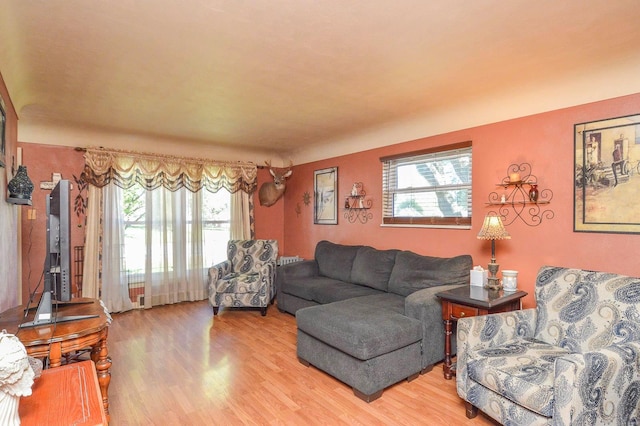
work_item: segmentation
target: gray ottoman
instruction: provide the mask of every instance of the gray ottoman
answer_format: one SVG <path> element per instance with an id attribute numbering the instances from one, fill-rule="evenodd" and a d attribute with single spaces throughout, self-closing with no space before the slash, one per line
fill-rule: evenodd
<path id="1" fill-rule="evenodd" d="M 421 371 L 421 344 L 422 334 L 421 323 L 398 312 L 393 303 L 386 309 L 375 304 L 362 303 L 368 296 L 301 309 L 296 312 L 297 326 L 297 356 L 304 365 L 313 365 L 352 387 L 356 396 L 369 403 L 381 396 L 385 388 L 404 379 L 413 380 Z"/>

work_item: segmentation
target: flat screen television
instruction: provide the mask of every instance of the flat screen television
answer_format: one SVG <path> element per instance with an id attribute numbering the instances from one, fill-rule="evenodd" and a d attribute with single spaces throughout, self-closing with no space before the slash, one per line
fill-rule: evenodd
<path id="1" fill-rule="evenodd" d="M 68 302 L 72 300 L 71 245 L 71 208 L 70 197 L 71 187 L 68 180 L 60 180 L 51 192 L 46 198 L 46 250 L 44 266 L 44 289 L 33 321 L 24 323 L 19 327 L 27 327 L 88 318 L 86 316 L 58 316 L 53 304 Z"/>
<path id="2" fill-rule="evenodd" d="M 67 302 L 72 299 L 71 253 L 70 194 L 70 185 L 68 180 L 60 180 L 46 200 L 47 230 L 46 253 L 44 276 L 45 291 L 52 291 L 52 300 Z"/>

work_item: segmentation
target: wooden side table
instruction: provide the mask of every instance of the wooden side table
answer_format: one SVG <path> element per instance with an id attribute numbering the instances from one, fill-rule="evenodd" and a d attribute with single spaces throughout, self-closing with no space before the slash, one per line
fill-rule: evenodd
<path id="1" fill-rule="evenodd" d="M 445 327 L 445 354 L 443 369 L 445 379 L 450 380 L 455 373 L 455 365 L 451 360 L 451 337 L 453 333 L 453 325 L 459 318 L 463 318 L 502 312 L 507 312 L 521 309 L 521 299 L 529 293 L 518 290 L 511 292 L 488 290 L 481 287 L 471 286 L 464 286 L 437 293 L 436 296 L 440 298 L 442 306 L 442 316 Z"/>
<path id="2" fill-rule="evenodd" d="M 105 414 L 95 368 L 94 363 L 89 360 L 56 368 L 44 370 L 41 377 L 36 379 L 32 388 L 32 396 L 22 397 L 19 406 L 19 412 L 22 426 L 36 426 L 40 425 L 57 426 L 66 426 L 70 425 L 85 426 L 107 425 L 107 419 Z"/>
<path id="3" fill-rule="evenodd" d="M 49 357 L 51 368 L 58 367 L 62 364 L 62 356 L 82 349 L 91 348 L 91 358 L 95 364 L 105 413 L 108 421 L 109 415 L 108 389 L 111 376 L 110 370 L 112 363 L 107 349 L 108 327 L 112 319 L 98 299 L 78 298 L 71 302 L 83 302 L 78 304 L 60 305 L 57 312 L 61 316 L 95 315 L 91 318 L 54 324 L 47 324 L 26 328 L 19 328 L 20 324 L 33 320 L 35 310 L 28 311 L 28 316 L 24 316 L 25 306 L 19 306 L 0 313 L 0 330 L 4 329 L 18 337 L 25 347 L 28 355 L 37 358 Z"/>

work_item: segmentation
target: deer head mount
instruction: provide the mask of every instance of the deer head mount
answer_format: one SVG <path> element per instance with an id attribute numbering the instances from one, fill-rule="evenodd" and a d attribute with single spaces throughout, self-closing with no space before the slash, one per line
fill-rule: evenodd
<path id="1" fill-rule="evenodd" d="M 261 185 L 259 192 L 259 198 L 260 204 L 268 207 L 273 205 L 281 198 L 285 191 L 286 187 L 286 179 L 291 176 L 293 164 L 291 160 L 288 168 L 272 168 L 270 161 L 265 161 L 270 173 L 273 177 L 273 182 L 266 182 Z"/>

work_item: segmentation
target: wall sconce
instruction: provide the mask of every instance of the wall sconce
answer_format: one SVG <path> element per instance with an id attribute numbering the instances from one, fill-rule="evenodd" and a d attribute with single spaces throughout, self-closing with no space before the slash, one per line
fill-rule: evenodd
<path id="1" fill-rule="evenodd" d="M 7 199 L 8 203 L 19 205 L 32 205 L 32 194 L 34 186 L 27 173 L 27 167 L 23 165 L 19 165 L 18 170 L 8 184 L 9 197 Z"/>
<path id="2" fill-rule="evenodd" d="M 478 239 L 491 240 L 491 261 L 488 265 L 489 274 L 487 286 L 486 287 L 491 290 L 498 290 L 502 287 L 496 275 L 500 265 L 496 263 L 495 252 L 495 240 L 500 239 L 510 239 L 511 237 L 505 228 L 499 215 L 493 213 L 489 213 L 485 217 L 483 225 L 477 237 Z"/>

